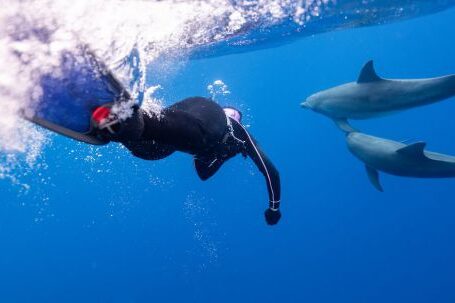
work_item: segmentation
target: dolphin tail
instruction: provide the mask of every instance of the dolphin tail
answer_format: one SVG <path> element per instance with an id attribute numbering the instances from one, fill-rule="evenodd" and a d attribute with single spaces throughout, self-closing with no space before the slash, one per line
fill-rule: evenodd
<path id="1" fill-rule="evenodd" d="M 379 174 L 377 170 L 366 165 L 367 166 L 365 166 L 368 177 L 373 186 L 379 191 L 382 192 L 384 191 L 379 178 Z"/>
<path id="2" fill-rule="evenodd" d="M 334 118 L 333 120 L 337 127 L 344 132 L 348 134 L 352 132 L 357 132 L 357 130 L 350 125 L 346 118 Z"/>

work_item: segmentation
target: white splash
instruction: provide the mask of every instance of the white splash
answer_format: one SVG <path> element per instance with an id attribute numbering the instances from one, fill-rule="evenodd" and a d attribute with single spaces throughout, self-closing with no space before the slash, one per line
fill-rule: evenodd
<path id="1" fill-rule="evenodd" d="M 42 75 L 48 73 L 59 74 L 60 55 L 64 51 L 71 51 L 81 44 L 86 44 L 111 68 L 119 79 L 130 89 L 133 97 L 145 92 L 145 106 L 154 113 L 159 110 L 161 100 L 154 98 L 152 94 L 158 86 L 148 91 L 144 85 L 152 79 L 146 75 L 147 67 L 157 61 L 175 62 L 184 60 L 190 51 L 201 46 L 211 45 L 243 33 L 255 24 L 264 23 L 278 23 L 292 16 L 297 21 L 305 21 L 309 16 L 316 15 L 315 8 L 326 6 L 329 0 L 296 1 L 290 0 L 246 0 L 242 1 L 222 0 L 149 0 L 82 0 L 72 1 L 50 0 L 0 0 L 0 104 L 0 153 L 9 154 L 21 153 L 35 159 L 46 141 L 46 135 L 21 119 L 19 114 L 21 109 L 33 108 L 35 100 L 39 99 L 41 92 L 39 81 Z M 221 82 L 214 81 L 212 95 L 229 93 Z M 131 84 L 131 78 L 139 79 Z M 4 172 L 6 163 L 2 162 Z M 166 73 L 164 68 L 160 73 Z"/>
<path id="2" fill-rule="evenodd" d="M 228 85 L 227 85 L 221 80 L 215 80 L 213 83 L 208 85 L 207 88 L 209 94 L 213 100 L 217 100 L 218 95 L 219 96 L 224 97 L 230 95 L 231 92 L 230 91 Z"/>
<path id="3" fill-rule="evenodd" d="M 156 85 L 148 88 L 145 94 L 144 100 L 142 106 L 141 104 L 141 108 L 145 110 L 149 115 L 153 114 L 158 115 L 163 107 L 164 101 L 163 99 L 155 97 L 155 93 L 163 88 L 162 87 L 161 85 Z"/>

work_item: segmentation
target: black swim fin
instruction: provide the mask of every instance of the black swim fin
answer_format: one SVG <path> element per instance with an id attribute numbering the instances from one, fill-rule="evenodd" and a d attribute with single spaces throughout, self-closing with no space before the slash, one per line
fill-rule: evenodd
<path id="1" fill-rule="evenodd" d="M 34 115 L 27 115 L 25 110 L 21 110 L 19 113 L 22 118 L 28 121 L 36 124 L 42 127 L 54 132 L 65 136 L 88 144 L 97 145 L 104 145 L 109 143 L 109 140 L 97 137 L 91 132 L 78 132 L 73 130 L 54 123 Z"/>
<path id="2" fill-rule="evenodd" d="M 99 145 L 106 144 L 110 141 L 101 138 L 94 132 L 92 114 L 95 109 L 109 103 L 125 104 L 133 103 L 131 95 L 105 64 L 85 45 L 80 45 L 70 52 L 65 52 L 60 55 L 59 62 L 59 71 L 58 76 L 51 72 L 41 75 L 37 84 L 42 93 L 32 108 L 22 108 L 19 113 L 25 119 L 59 134 L 90 144 Z"/>

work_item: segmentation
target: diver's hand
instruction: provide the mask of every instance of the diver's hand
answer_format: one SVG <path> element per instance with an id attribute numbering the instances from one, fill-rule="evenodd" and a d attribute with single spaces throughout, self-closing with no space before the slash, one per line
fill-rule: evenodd
<path id="1" fill-rule="evenodd" d="M 281 214 L 280 210 L 273 210 L 270 208 L 269 208 L 265 211 L 264 216 L 265 214 L 265 219 L 268 225 L 276 225 L 279 221 L 281 218 Z"/>

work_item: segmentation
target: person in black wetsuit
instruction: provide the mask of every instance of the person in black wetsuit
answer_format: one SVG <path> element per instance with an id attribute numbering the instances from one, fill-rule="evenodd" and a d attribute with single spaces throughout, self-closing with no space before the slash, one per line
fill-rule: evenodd
<path id="1" fill-rule="evenodd" d="M 130 150 L 134 156 L 147 160 L 156 160 L 164 158 L 177 151 L 188 153 L 194 156 L 195 167 L 198 175 L 202 180 L 207 180 L 215 174 L 225 161 L 239 154 L 252 159 L 265 178 L 269 197 L 269 206 L 265 213 L 266 222 L 270 225 L 275 225 L 281 218 L 280 207 L 280 178 L 277 170 L 245 128 L 241 123 L 241 113 L 233 108 L 223 108 L 209 99 L 198 97 L 186 99 L 164 109 L 158 114 L 150 114 L 138 107 L 134 107 L 132 116 L 121 122 L 108 105 L 97 108 L 91 116 L 99 137 L 120 143 Z"/>

